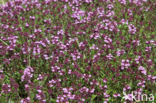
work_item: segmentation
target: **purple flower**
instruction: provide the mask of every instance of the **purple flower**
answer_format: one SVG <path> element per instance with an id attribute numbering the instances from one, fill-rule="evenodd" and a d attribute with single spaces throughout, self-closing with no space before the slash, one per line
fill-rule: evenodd
<path id="1" fill-rule="evenodd" d="M 30 97 L 28 97 L 26 98 L 21 100 L 20 103 L 30 103 Z"/>
<path id="2" fill-rule="evenodd" d="M 136 32 L 136 28 L 133 24 L 129 24 L 128 27 L 130 35 L 131 34 L 135 34 Z"/>
<path id="3" fill-rule="evenodd" d="M 32 74 L 34 71 L 32 67 L 28 66 L 24 71 L 24 73 L 21 78 L 22 81 L 30 81 L 30 80 L 33 76 L 33 74 Z"/>
<path id="4" fill-rule="evenodd" d="M 125 60 L 124 58 L 121 63 L 121 69 L 124 70 L 124 69 L 129 67 L 130 65 L 129 60 L 127 59 Z"/>
<path id="5" fill-rule="evenodd" d="M 142 74 L 146 75 L 147 74 L 146 70 L 143 66 L 139 66 L 138 70 L 141 71 Z"/>

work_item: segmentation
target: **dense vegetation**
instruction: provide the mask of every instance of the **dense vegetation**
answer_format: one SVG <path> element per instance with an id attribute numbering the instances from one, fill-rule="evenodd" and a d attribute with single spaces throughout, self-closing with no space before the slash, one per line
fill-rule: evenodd
<path id="1" fill-rule="evenodd" d="M 0 6 L 0 103 L 71 103 L 131 103 L 135 101 L 131 96 L 132 91 L 136 95 L 143 94 L 147 94 L 150 98 L 153 94 L 153 103 L 156 102 L 156 40 L 155 36 L 156 32 L 156 8 L 155 10 L 156 2 L 153 0 L 12 0 L 14 1 L 7 2 Z M 122 98 L 125 96 L 124 93 L 126 93 L 128 97 Z M 146 103 L 152 103 L 149 99 Z M 140 100 L 140 102 L 145 101 L 145 100 Z"/>

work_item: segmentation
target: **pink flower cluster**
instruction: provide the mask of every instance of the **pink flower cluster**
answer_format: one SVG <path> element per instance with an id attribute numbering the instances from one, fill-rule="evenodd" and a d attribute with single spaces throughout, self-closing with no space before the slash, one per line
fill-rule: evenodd
<path id="1" fill-rule="evenodd" d="M 129 61 L 130 62 L 127 58 L 126 61 L 124 58 L 121 62 L 121 70 L 125 70 L 124 69 L 129 67 L 130 65 Z"/>
<path id="2" fill-rule="evenodd" d="M 33 76 L 33 73 L 34 71 L 32 67 L 28 66 L 29 67 L 25 68 L 24 72 L 21 78 L 22 81 L 26 81 L 30 82 L 30 80 Z"/>

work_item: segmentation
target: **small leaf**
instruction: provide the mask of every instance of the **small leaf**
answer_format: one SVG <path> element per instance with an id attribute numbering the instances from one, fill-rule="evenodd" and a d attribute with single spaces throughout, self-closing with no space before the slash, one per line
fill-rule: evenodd
<path id="1" fill-rule="evenodd" d="M 94 99 L 98 96 L 93 94 L 91 98 L 91 103 L 93 103 Z"/>
<path id="2" fill-rule="evenodd" d="M 55 103 L 56 101 L 56 100 L 51 98 L 51 102 Z"/>
<path id="3" fill-rule="evenodd" d="M 80 68 L 83 73 L 86 71 L 82 68 Z"/>

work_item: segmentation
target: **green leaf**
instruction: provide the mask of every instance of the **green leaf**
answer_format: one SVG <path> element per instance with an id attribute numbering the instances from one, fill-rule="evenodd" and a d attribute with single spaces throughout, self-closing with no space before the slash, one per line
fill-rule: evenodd
<path id="1" fill-rule="evenodd" d="M 51 98 L 51 102 L 53 103 L 56 103 L 56 100 Z"/>
<path id="2" fill-rule="evenodd" d="M 95 95 L 93 94 L 91 98 L 91 103 L 93 103 L 93 102 L 97 95 Z"/>
<path id="3" fill-rule="evenodd" d="M 92 56 L 96 53 L 95 52 L 93 49 L 91 52 L 91 56 Z"/>
<path id="4" fill-rule="evenodd" d="M 80 68 L 83 73 L 86 71 L 82 68 Z"/>
<path id="5" fill-rule="evenodd" d="M 155 64 L 156 63 L 156 59 L 154 59 Z"/>

